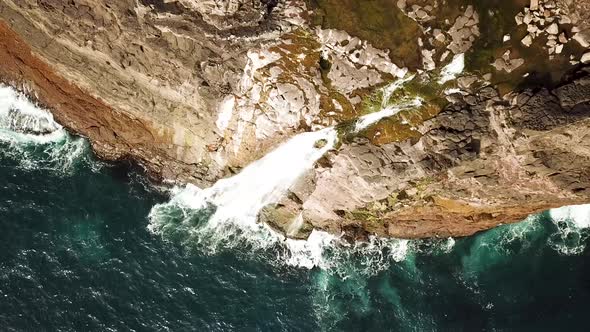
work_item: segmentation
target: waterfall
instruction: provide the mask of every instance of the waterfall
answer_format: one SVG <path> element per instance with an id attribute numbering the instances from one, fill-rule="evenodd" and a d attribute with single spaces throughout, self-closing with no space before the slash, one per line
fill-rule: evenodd
<path id="1" fill-rule="evenodd" d="M 338 133 L 332 127 L 315 132 L 307 132 L 295 136 L 259 160 L 254 162 L 245 168 L 238 174 L 232 177 L 220 180 L 210 188 L 204 189 L 199 198 L 200 202 L 193 202 L 199 206 L 204 206 L 207 202 L 216 206 L 216 210 L 209 223 L 223 222 L 230 219 L 239 220 L 255 221 L 259 211 L 265 206 L 277 202 L 303 173 L 312 168 L 316 161 L 335 145 Z"/>
<path id="2" fill-rule="evenodd" d="M 184 188 L 175 188 L 170 202 L 155 205 L 149 215 L 150 223 L 147 229 L 156 234 L 182 237 L 183 242 L 199 245 L 201 251 L 213 253 L 221 249 L 248 246 L 264 250 L 282 248 L 285 254 L 279 257 L 286 264 L 310 268 L 327 264 L 323 259 L 324 249 L 336 240 L 336 236 L 315 229 L 307 240 L 288 239 L 268 226 L 257 222 L 258 212 L 267 205 L 277 203 L 303 174 L 311 169 L 318 160 L 336 145 L 338 138 L 338 131 L 333 127 L 313 132 L 307 132 L 296 135 L 263 157 L 244 168 L 239 174 L 220 180 L 209 188 L 201 189 L 189 184 Z M 390 96 L 408 80 L 400 80 L 384 88 L 383 93 L 382 110 L 359 118 L 353 131 L 357 133 L 380 120 L 394 115 L 403 110 L 421 105 L 421 98 L 407 99 L 388 106 Z M 294 220 L 293 228 L 300 228 L 304 222 L 302 216 Z"/>
<path id="3" fill-rule="evenodd" d="M 456 76 L 463 72 L 465 65 L 465 58 L 463 53 L 454 56 L 452 60 L 449 64 L 442 68 L 438 82 L 439 84 L 443 84 L 447 82 L 456 78 Z"/>
<path id="4" fill-rule="evenodd" d="M 183 189 L 176 189 L 171 200 L 167 203 L 156 205 L 149 214 L 150 222 L 148 229 L 154 233 L 160 234 L 184 232 L 184 242 L 200 244 L 203 251 L 213 253 L 223 248 L 234 247 L 244 244 L 262 250 L 280 247 L 287 250 L 280 259 L 292 265 L 303 266 L 310 268 L 319 264 L 323 246 L 332 241 L 335 237 L 324 232 L 313 232 L 312 241 L 292 240 L 273 230 L 268 225 L 257 223 L 257 217 L 260 210 L 267 205 L 278 202 L 299 177 L 312 168 L 317 160 L 334 147 L 338 136 L 335 128 L 331 127 L 315 132 L 307 132 L 296 135 L 260 159 L 250 164 L 235 176 L 220 180 L 209 188 L 201 189 L 189 184 Z"/>
<path id="5" fill-rule="evenodd" d="M 358 132 L 381 120 L 382 119 L 393 116 L 403 110 L 415 107 L 419 107 L 422 103 L 422 99 L 417 97 L 409 102 L 402 103 L 388 106 L 384 107 L 381 111 L 373 113 L 368 114 L 359 118 L 356 123 L 355 128 L 355 132 Z"/>

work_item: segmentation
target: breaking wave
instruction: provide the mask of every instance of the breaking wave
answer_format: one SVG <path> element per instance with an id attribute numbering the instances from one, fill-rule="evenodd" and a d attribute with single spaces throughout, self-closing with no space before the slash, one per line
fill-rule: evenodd
<path id="1" fill-rule="evenodd" d="M 19 166 L 24 169 L 47 169 L 56 171 L 60 173 L 67 173 L 71 171 L 88 149 L 88 144 L 83 138 L 70 136 L 65 129 L 54 120 L 51 113 L 28 100 L 26 96 L 9 86 L 0 85 L 0 143 L 2 147 L 0 153 L 18 162 Z"/>
<path id="2" fill-rule="evenodd" d="M 265 224 L 246 218 L 225 220 L 221 222 L 211 222 L 217 208 L 212 204 L 196 209 L 192 203 L 201 199 L 201 190 L 191 185 L 183 189 L 176 188 L 170 201 L 154 207 L 149 216 L 150 221 L 149 230 L 156 234 L 162 235 L 165 239 L 175 241 L 211 256 L 229 249 L 255 258 L 261 256 L 275 264 L 311 269 L 317 267 L 323 270 L 331 270 L 345 278 L 350 268 L 346 263 L 354 261 L 359 263 L 354 270 L 368 276 L 388 268 L 390 263 L 403 261 L 411 248 L 410 240 L 388 239 L 372 237 L 369 242 L 359 242 L 351 244 L 331 234 L 321 231 L 314 230 L 307 240 L 288 239 Z"/>
<path id="3" fill-rule="evenodd" d="M 238 174 L 232 177 L 220 180 L 210 188 L 200 189 L 192 185 L 175 189 L 169 202 L 154 206 L 149 215 L 150 222 L 148 229 L 152 232 L 195 248 L 204 253 L 213 254 L 226 249 L 236 249 L 240 252 L 252 252 L 256 255 L 266 252 L 270 258 L 278 263 L 311 269 L 315 267 L 330 269 L 351 258 L 350 256 L 367 257 L 365 268 L 377 271 L 391 259 L 401 261 L 408 250 L 408 241 L 393 239 L 389 240 L 373 239 L 368 243 L 349 245 L 336 236 L 320 231 L 313 231 L 307 240 L 298 240 L 287 238 L 264 224 L 257 221 L 258 212 L 267 205 L 276 203 L 282 197 L 298 178 L 313 167 L 316 161 L 335 145 L 338 138 L 336 130 L 329 128 L 315 132 L 307 132 L 295 136 L 259 160 L 246 167 Z"/>
<path id="4" fill-rule="evenodd" d="M 168 239 L 180 242 L 203 253 L 212 254 L 228 249 L 243 253 L 268 253 L 264 256 L 280 264 L 311 269 L 316 267 L 344 278 L 350 273 L 350 262 L 355 262 L 354 273 L 369 276 L 386 269 L 394 262 L 402 262 L 410 253 L 419 251 L 428 255 L 448 254 L 454 250 L 455 240 L 451 238 L 437 241 L 417 241 L 371 238 L 369 242 L 350 244 L 331 234 L 314 230 L 307 240 L 295 240 L 286 237 L 256 219 L 260 210 L 270 204 L 276 204 L 301 175 L 313 167 L 316 161 L 337 144 L 338 134 L 335 128 L 328 128 L 318 131 L 298 134 L 259 160 L 252 163 L 235 176 L 220 180 L 211 187 L 203 189 L 191 185 L 173 190 L 170 201 L 154 206 L 149 215 L 149 230 Z M 466 260 L 466 265 L 480 266 L 525 249 L 539 237 L 540 224 L 535 215 L 522 222 L 497 228 L 477 237 L 473 252 Z M 359 132 L 383 118 L 392 116 L 402 110 L 419 106 L 422 101 L 418 98 L 390 104 L 388 99 L 410 78 L 392 83 L 383 90 L 382 110 L 359 118 L 355 123 L 354 132 Z M 441 84 L 454 77 L 463 69 L 463 55 L 455 57 L 442 73 Z M 578 236 L 573 247 L 569 244 L 563 247 L 556 245 L 556 249 L 566 253 L 576 253 L 585 238 Z M 560 226 L 572 224 L 556 222 L 559 229 L 555 238 L 570 237 L 571 230 Z M 300 224 L 303 220 L 294 220 L 293 224 Z"/>
<path id="5" fill-rule="evenodd" d="M 568 206 L 550 210 L 549 215 L 558 230 L 549 237 L 549 244 L 552 248 L 565 255 L 572 255 L 581 254 L 586 247 L 586 241 L 590 235 L 589 229 L 590 225 L 590 204 L 582 205 Z"/>

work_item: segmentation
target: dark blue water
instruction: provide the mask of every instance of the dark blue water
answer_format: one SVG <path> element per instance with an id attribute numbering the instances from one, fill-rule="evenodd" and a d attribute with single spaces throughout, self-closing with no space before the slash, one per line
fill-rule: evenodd
<path id="1" fill-rule="evenodd" d="M 169 200 L 169 195 L 150 184 L 138 172 L 123 165 L 108 165 L 95 160 L 84 141 L 69 136 L 54 143 L 0 141 L 0 331 L 161 331 L 165 330 L 182 331 L 299 331 L 303 330 L 394 331 L 502 330 L 527 331 L 587 330 L 590 293 L 590 266 L 587 230 L 577 228 L 570 222 L 553 223 L 548 213 L 515 225 L 504 226 L 466 239 L 407 242 L 407 248 L 390 257 L 394 249 L 383 246 L 383 256 L 378 250 L 356 251 L 333 248 L 332 255 L 339 257 L 329 269 L 307 269 L 280 264 L 272 250 L 259 251 L 253 246 L 204 253 L 201 247 L 148 232 L 148 215 L 153 206 Z"/>

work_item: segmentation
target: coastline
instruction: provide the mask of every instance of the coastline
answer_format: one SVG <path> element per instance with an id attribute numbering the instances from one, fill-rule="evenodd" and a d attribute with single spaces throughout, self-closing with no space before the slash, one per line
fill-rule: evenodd
<path id="1" fill-rule="evenodd" d="M 472 105 L 471 95 L 453 95 L 454 101 L 440 113 L 417 126 L 420 136 L 374 146 L 363 138 L 344 146 L 340 151 L 328 153 L 319 167 L 303 177 L 314 179 L 292 191 L 278 205 L 270 207 L 273 227 L 284 233 L 296 215 L 303 212 L 304 228 L 294 238 L 306 237 L 312 229 L 320 229 L 355 240 L 364 240 L 371 234 L 389 237 L 409 238 L 465 236 L 503 224 L 522 220 L 528 215 L 560 206 L 586 203 L 590 200 L 584 160 L 588 159 L 584 138 L 588 128 L 587 94 L 574 89 L 587 83 L 583 76 L 559 85 L 556 89 L 571 85 L 572 93 L 561 98 L 559 90 L 519 91 L 512 95 L 515 104 L 506 105 L 506 99 L 483 89 L 474 92 L 485 96 Z M 215 117 L 205 111 L 211 102 L 205 99 L 195 114 L 198 124 L 192 129 L 184 116 L 173 115 L 171 119 L 187 127 L 178 127 L 157 110 L 141 114 L 141 103 L 133 110 L 116 101 L 116 92 L 111 92 L 103 99 L 99 90 L 88 90 L 88 86 L 79 86 L 71 80 L 83 66 L 78 64 L 69 77 L 63 75 L 71 63 L 59 63 L 44 57 L 68 48 L 62 45 L 45 53 L 31 46 L 5 22 L 0 21 L 0 77 L 4 83 L 18 87 L 52 112 L 56 120 L 69 130 L 88 139 L 97 155 L 106 160 L 132 160 L 142 166 L 152 178 L 209 187 L 218 180 L 249 164 L 250 160 L 242 158 L 234 165 L 223 167 L 214 161 L 215 152 L 211 146 L 219 139 L 217 128 L 211 128 Z M 339 167 L 356 168 L 382 180 L 383 186 L 366 189 L 373 194 L 369 199 L 348 196 L 356 180 L 344 181 L 347 168 L 338 174 Z M 556 95 L 562 113 L 544 110 L 526 113 L 538 104 L 527 105 L 533 97 L 540 96 L 537 103 L 554 102 L 552 95 Z M 20 29 L 30 32 L 33 41 L 50 35 L 21 16 Z M 82 79 L 90 82 L 102 68 L 94 68 L 92 74 Z M 577 145 L 580 149 L 567 156 L 567 145 Z M 474 128 L 456 127 L 458 123 L 475 123 Z M 119 77 L 109 73 L 108 85 L 112 85 Z M 367 152 L 379 156 L 376 161 L 362 156 Z M 404 164 L 394 159 L 396 148 L 403 151 L 397 155 Z M 268 150 L 268 144 L 265 149 L 251 154 L 250 158 Z M 534 120 L 540 113 L 546 117 L 540 122 Z M 372 168 L 374 164 L 388 163 L 386 167 Z M 142 96 L 126 104 L 147 100 Z M 124 88 L 131 91 L 138 86 L 130 84 Z M 204 130 L 194 135 L 189 132 L 200 128 Z M 462 110 L 465 118 L 455 118 Z M 352 159 L 351 166 L 343 164 Z M 465 151 L 453 156 L 454 151 Z M 184 103 L 195 102 L 187 98 Z M 333 201 L 324 203 L 327 197 Z"/>

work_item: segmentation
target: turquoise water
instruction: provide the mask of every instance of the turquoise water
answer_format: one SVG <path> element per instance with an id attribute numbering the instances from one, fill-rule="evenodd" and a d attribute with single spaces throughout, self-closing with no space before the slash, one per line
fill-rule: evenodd
<path id="1" fill-rule="evenodd" d="M 107 164 L 94 159 L 86 141 L 63 133 L 50 140 L 41 140 L 0 128 L 0 324 L 2 331 L 164 331 L 221 331 L 236 330 L 259 331 L 341 330 L 354 331 L 385 331 L 510 330 L 525 331 L 586 330 L 590 287 L 588 231 L 567 220 L 553 221 L 548 213 L 464 239 L 429 241 L 375 240 L 370 246 L 344 247 L 333 244 L 321 253 L 326 264 L 310 269 L 286 263 L 285 247 L 274 245 L 261 247 L 235 233 L 217 234 L 232 245 L 211 246 L 210 233 L 191 232 L 207 221 L 207 213 L 200 213 L 193 224 L 181 224 L 179 211 L 170 212 L 167 232 L 150 232 L 150 213 L 155 205 L 170 201 L 170 192 L 149 183 L 140 172 L 124 164 Z"/>

